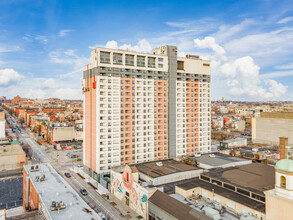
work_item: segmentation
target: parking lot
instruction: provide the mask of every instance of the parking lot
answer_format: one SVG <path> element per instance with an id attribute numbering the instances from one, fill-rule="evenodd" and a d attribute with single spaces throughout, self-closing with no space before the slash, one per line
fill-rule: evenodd
<path id="1" fill-rule="evenodd" d="M 50 149 L 46 151 L 55 161 L 61 164 L 72 164 L 72 163 L 76 164 L 81 164 L 82 159 L 83 155 L 82 149 L 74 150 L 67 150 L 63 151 L 59 150 L 59 151 L 52 148 L 50 148 Z M 75 158 L 71 158 L 67 155 L 69 154 L 72 154 L 78 156 Z"/>
<path id="2" fill-rule="evenodd" d="M 0 181 L 0 209 L 8 209 L 20 206 L 22 205 L 23 189 L 23 179 L 21 176 L 20 178 L 16 178 L 3 180 Z"/>

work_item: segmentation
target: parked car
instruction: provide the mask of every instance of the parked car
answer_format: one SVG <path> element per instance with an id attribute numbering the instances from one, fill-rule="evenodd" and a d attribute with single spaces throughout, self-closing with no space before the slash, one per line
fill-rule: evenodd
<path id="1" fill-rule="evenodd" d="M 68 173 L 64 173 L 64 175 L 68 178 L 72 177 L 71 176 L 71 174 L 67 172 Z"/>
<path id="2" fill-rule="evenodd" d="M 69 153 L 66 155 L 70 158 L 77 158 L 78 156 L 78 155 L 71 153 Z"/>
<path id="3" fill-rule="evenodd" d="M 107 220 L 107 219 L 104 214 L 103 212 L 99 212 L 98 214 L 102 219 L 103 220 Z"/>
<path id="4" fill-rule="evenodd" d="M 82 189 L 84 188 L 80 189 L 80 193 L 84 196 L 87 196 L 88 194 L 86 190 L 87 189 Z"/>

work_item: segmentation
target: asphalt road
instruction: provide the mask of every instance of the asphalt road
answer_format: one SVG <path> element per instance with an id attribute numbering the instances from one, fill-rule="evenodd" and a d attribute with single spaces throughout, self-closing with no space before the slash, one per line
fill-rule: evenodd
<path id="1" fill-rule="evenodd" d="M 69 178 L 64 177 L 64 173 L 69 171 L 66 168 L 56 165 L 54 167 L 57 172 L 62 176 L 63 176 L 66 181 L 70 184 L 72 188 L 78 192 L 79 194 L 90 207 L 94 209 L 97 213 L 102 212 L 109 220 L 124 219 L 120 214 L 121 213 L 117 210 L 110 204 L 88 184 L 79 176 L 71 171 L 71 177 Z M 80 191 L 81 188 L 87 189 L 88 195 L 86 196 L 81 195 Z"/>

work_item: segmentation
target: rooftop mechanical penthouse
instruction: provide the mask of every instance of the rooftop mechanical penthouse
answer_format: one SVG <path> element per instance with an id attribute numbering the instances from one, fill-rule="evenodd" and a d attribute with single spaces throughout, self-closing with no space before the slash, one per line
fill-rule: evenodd
<path id="1" fill-rule="evenodd" d="M 91 51 L 91 63 L 84 67 L 83 72 L 84 114 L 84 156 L 83 161 L 91 176 L 95 178 L 97 173 L 108 172 L 111 167 L 122 164 L 136 163 L 185 155 L 193 155 L 196 151 L 209 152 L 211 143 L 210 134 L 210 113 L 211 109 L 210 98 L 210 82 L 211 78 L 210 61 L 202 60 L 197 55 L 188 55 L 184 58 L 177 56 L 177 46 L 163 46 L 155 49 L 150 53 L 144 53 L 112 49 L 98 48 Z"/>

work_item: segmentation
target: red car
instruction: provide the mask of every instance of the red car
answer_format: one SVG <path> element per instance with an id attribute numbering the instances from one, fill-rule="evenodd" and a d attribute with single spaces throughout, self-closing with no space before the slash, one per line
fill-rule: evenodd
<path id="1" fill-rule="evenodd" d="M 63 174 L 68 178 L 72 177 L 71 176 L 71 175 L 72 174 L 68 173 Z"/>

